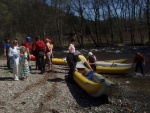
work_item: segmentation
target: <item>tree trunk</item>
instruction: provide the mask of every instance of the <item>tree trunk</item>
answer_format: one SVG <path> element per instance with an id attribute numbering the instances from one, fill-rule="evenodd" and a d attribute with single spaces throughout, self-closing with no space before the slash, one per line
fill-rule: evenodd
<path id="1" fill-rule="evenodd" d="M 150 41 L 150 19 L 149 21 L 150 17 L 150 10 L 149 12 L 150 8 L 149 9 L 150 5 L 150 0 L 147 0 L 146 9 L 146 17 L 147 21 L 148 31 L 149 43 Z"/>

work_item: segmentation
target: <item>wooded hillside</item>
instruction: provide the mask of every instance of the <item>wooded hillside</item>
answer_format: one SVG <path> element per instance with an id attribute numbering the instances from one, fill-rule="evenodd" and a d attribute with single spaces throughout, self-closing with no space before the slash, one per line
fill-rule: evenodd
<path id="1" fill-rule="evenodd" d="M 76 36 L 79 46 L 83 47 L 88 44 L 95 46 L 107 45 L 108 46 L 113 44 L 124 43 L 128 42 L 132 45 L 139 44 L 145 44 L 146 42 L 150 42 L 150 0 L 0 0 L 0 39 L 1 41 L 7 38 L 13 38 L 17 37 L 21 41 L 25 39 L 23 38 L 27 35 L 34 37 L 36 34 L 41 35 L 42 39 L 49 37 L 52 39 L 55 44 L 55 47 L 62 47 L 67 45 L 71 37 L 76 34 Z"/>

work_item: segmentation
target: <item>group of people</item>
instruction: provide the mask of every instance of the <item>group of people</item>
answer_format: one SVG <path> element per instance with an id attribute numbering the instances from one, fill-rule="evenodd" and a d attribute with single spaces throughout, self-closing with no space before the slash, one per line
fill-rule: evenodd
<path id="1" fill-rule="evenodd" d="M 35 56 L 36 60 L 36 69 L 38 68 L 40 70 L 40 74 L 41 74 L 45 73 L 45 69 L 45 65 L 48 64 L 48 70 L 46 70 L 46 71 L 50 71 L 51 70 L 52 62 L 52 53 L 53 45 L 51 43 L 52 41 L 48 38 L 44 41 L 39 38 L 41 37 L 37 36 L 35 37 L 35 41 L 31 44 L 30 45 L 31 38 L 28 36 L 26 36 L 26 38 L 24 42 L 23 42 L 20 47 L 17 39 L 14 39 L 11 44 L 9 39 L 7 39 L 5 40 L 4 47 L 4 55 L 6 56 L 7 60 L 7 65 L 8 69 L 11 69 L 12 66 L 13 72 L 13 76 L 14 80 L 18 80 L 23 78 L 27 78 L 25 79 L 29 80 L 30 70 L 29 62 L 31 58 L 31 54 L 33 54 Z M 44 58 L 44 57 L 46 54 L 46 62 Z"/>
<path id="2" fill-rule="evenodd" d="M 36 70 L 37 68 L 40 70 L 40 74 L 46 73 L 45 72 L 45 64 L 48 64 L 48 70 L 46 71 L 50 71 L 52 66 L 52 52 L 53 46 L 51 43 L 52 41 L 48 38 L 45 39 L 45 41 L 41 40 L 39 36 L 37 36 L 35 37 L 35 41 L 31 44 L 30 45 L 31 38 L 28 36 L 27 36 L 25 41 L 23 42 L 21 46 L 19 46 L 18 41 L 18 39 L 14 39 L 11 46 L 10 41 L 11 40 L 7 39 L 5 40 L 4 47 L 4 55 L 6 56 L 7 60 L 7 65 L 8 69 L 11 69 L 11 65 L 12 65 L 13 71 L 14 80 L 19 80 L 19 78 L 24 76 L 24 77 L 28 79 L 30 73 L 29 62 L 31 58 L 31 54 L 33 54 L 35 56 L 36 60 Z M 74 38 L 72 39 L 71 40 L 68 49 L 67 61 L 69 68 L 68 80 L 71 82 L 73 81 L 73 74 L 76 69 L 76 64 L 79 58 L 91 71 L 96 71 L 96 62 L 97 60 L 95 55 L 91 52 L 88 53 L 88 55 L 87 59 L 80 54 L 82 53 L 77 53 L 74 45 L 76 40 Z M 144 75 L 143 68 L 143 64 L 145 64 L 145 59 L 141 53 L 137 52 L 133 62 L 135 66 L 135 73 L 137 73 L 139 67 L 140 69 L 142 74 Z M 20 56 L 21 52 L 23 54 L 21 58 Z M 44 57 L 46 54 L 46 63 Z"/>
<path id="3" fill-rule="evenodd" d="M 82 56 L 80 52 L 76 52 L 75 45 L 74 45 L 76 40 L 74 39 L 76 38 L 72 38 L 69 45 L 68 50 L 67 61 L 69 68 L 68 78 L 68 82 L 72 83 L 73 81 L 73 74 L 76 69 L 76 64 L 78 60 L 78 58 L 82 61 L 84 65 L 92 71 L 96 71 L 96 65 L 97 59 L 95 55 L 91 52 L 88 53 L 88 55 L 87 60 L 83 55 Z M 139 52 L 137 52 L 134 58 L 133 63 L 133 67 L 135 67 L 134 72 L 135 72 L 134 76 L 138 71 L 139 68 L 140 70 L 142 75 L 144 76 L 143 65 L 145 65 L 145 57 Z"/>

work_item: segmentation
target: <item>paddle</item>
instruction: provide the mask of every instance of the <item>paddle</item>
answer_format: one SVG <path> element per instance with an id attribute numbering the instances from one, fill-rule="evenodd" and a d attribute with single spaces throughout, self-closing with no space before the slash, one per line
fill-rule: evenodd
<path id="1" fill-rule="evenodd" d="M 94 71 L 90 71 L 90 72 L 87 77 L 89 79 L 91 79 L 94 73 Z"/>

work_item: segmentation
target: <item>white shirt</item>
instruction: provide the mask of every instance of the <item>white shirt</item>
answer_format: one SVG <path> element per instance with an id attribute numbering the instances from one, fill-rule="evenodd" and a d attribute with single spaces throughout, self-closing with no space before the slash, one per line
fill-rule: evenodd
<path id="1" fill-rule="evenodd" d="M 51 55 L 52 53 L 52 49 L 50 43 L 46 43 L 46 45 L 50 51 L 50 52 L 47 53 Z"/>
<path id="2" fill-rule="evenodd" d="M 74 53 L 75 52 L 75 48 L 73 44 L 70 44 L 68 49 L 69 49 L 70 54 L 71 53 Z"/>
<path id="3" fill-rule="evenodd" d="M 23 46 L 17 47 L 18 46 L 14 46 L 14 48 L 10 47 L 9 49 L 8 56 L 11 57 L 15 55 L 18 55 L 19 54 L 18 50 L 22 49 Z"/>

